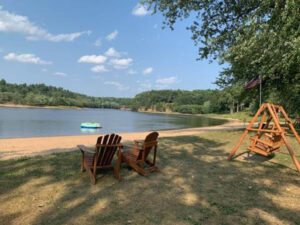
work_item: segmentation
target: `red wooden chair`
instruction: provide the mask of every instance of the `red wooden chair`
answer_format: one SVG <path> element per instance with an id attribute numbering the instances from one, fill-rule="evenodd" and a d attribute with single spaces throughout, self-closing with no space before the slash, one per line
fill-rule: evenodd
<path id="1" fill-rule="evenodd" d="M 109 168 L 113 168 L 115 177 L 120 180 L 119 170 L 120 170 L 121 151 L 122 145 L 120 144 L 121 140 L 121 136 L 114 134 L 107 135 L 98 137 L 94 152 L 86 147 L 87 146 L 81 145 L 76 146 L 80 149 L 82 154 L 81 163 L 81 170 L 83 173 L 86 168 L 93 184 L 96 184 L 96 179 L 97 169 Z M 118 150 L 118 161 L 117 166 L 112 166 L 112 160 L 114 156 Z"/>
<path id="2" fill-rule="evenodd" d="M 134 140 L 135 145 L 130 149 L 132 150 L 122 151 L 121 158 L 121 162 L 125 162 L 140 174 L 144 176 L 148 176 L 151 172 L 155 171 L 159 171 L 155 164 L 156 162 L 156 157 L 158 144 L 157 140 L 159 135 L 158 132 L 153 132 L 149 134 L 148 134 L 144 141 L 143 142 L 135 141 Z M 148 159 L 147 159 L 152 149 L 153 151 L 153 155 L 151 163 Z"/>

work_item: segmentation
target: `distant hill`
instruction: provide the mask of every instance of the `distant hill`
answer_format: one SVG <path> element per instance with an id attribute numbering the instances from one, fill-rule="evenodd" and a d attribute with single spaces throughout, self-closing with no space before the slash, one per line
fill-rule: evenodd
<path id="1" fill-rule="evenodd" d="M 127 108 L 131 107 L 132 99 L 128 98 L 99 97 L 93 97 L 69 91 L 62 88 L 58 88 L 53 86 L 48 86 L 44 84 L 34 84 L 30 85 L 24 84 L 11 84 L 2 79 L 0 82 L 0 104 L 9 103 L 25 105 L 40 106 L 72 106 L 77 107 L 100 108 L 113 108 L 118 109 L 123 107 Z"/>
<path id="2" fill-rule="evenodd" d="M 224 90 L 212 90 L 208 89 L 206 90 L 196 90 L 192 91 L 180 90 L 155 90 L 143 92 L 135 96 L 132 103 L 132 109 L 138 110 L 149 111 L 172 112 L 186 113 L 193 114 L 197 114 L 218 113 L 229 112 L 231 107 L 236 107 L 231 110 L 241 110 L 245 104 L 232 104 L 232 97 Z"/>

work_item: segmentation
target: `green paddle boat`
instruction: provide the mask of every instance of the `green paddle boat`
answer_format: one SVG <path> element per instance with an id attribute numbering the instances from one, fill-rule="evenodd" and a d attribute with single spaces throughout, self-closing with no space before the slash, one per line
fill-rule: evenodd
<path id="1" fill-rule="evenodd" d="M 96 123 L 84 122 L 86 123 L 81 123 L 81 128 L 85 128 L 94 129 L 101 128 L 101 127 L 100 123 Z"/>

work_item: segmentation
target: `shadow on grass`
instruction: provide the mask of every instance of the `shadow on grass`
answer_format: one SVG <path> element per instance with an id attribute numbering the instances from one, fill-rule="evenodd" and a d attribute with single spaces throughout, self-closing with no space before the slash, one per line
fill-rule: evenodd
<path id="1" fill-rule="evenodd" d="M 0 224 L 16 224 L 21 221 L 25 224 L 160 224 L 297 224 L 300 220 L 300 208 L 298 203 L 300 196 L 300 180 L 297 172 L 289 170 L 281 166 L 265 164 L 254 162 L 227 161 L 226 159 L 232 146 L 232 140 L 224 138 L 216 138 L 213 132 L 206 137 L 198 136 L 186 136 L 170 138 L 163 138 L 159 139 L 158 165 L 162 172 L 152 174 L 149 178 L 142 177 L 123 164 L 121 172 L 121 183 L 115 180 L 112 171 L 108 170 L 99 176 L 96 185 L 91 185 L 88 175 L 80 172 L 80 152 L 75 152 L 54 154 L 47 156 L 16 160 L 0 161 Z"/>

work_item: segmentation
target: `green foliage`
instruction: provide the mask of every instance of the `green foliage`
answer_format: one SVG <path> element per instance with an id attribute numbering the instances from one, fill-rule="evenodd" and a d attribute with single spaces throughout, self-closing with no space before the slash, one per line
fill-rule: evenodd
<path id="1" fill-rule="evenodd" d="M 160 112 L 164 112 L 166 109 L 166 105 L 161 102 L 159 102 L 159 103 L 155 105 L 155 109 Z"/>
<path id="2" fill-rule="evenodd" d="M 24 84 L 9 84 L 4 80 L 0 80 L 0 103 L 9 103 L 29 105 L 38 106 L 72 106 L 79 107 L 102 108 L 111 108 L 118 109 L 122 107 L 130 107 L 132 99 L 126 98 L 113 98 L 109 97 L 105 98 L 96 97 L 92 97 L 81 94 L 75 93 L 64 89 L 51 86 L 47 86 L 43 84 L 28 85 Z"/>
<path id="3" fill-rule="evenodd" d="M 257 75 L 261 75 L 263 82 L 263 93 L 264 101 L 269 100 L 269 96 L 273 95 L 272 99 L 273 103 L 282 105 L 292 114 L 300 114 L 300 25 L 299 27 L 300 15 L 299 11 L 300 5 L 300 0 L 265 0 L 257 1 L 253 0 L 247 1 L 242 0 L 232 1 L 223 0 L 213 1 L 195 1 L 145 0 L 144 2 L 154 9 L 154 13 L 160 11 L 165 18 L 164 25 L 173 29 L 177 20 L 185 19 L 189 17 L 193 21 L 188 28 L 192 33 L 192 38 L 199 47 L 199 51 L 200 59 L 205 58 L 216 59 L 221 63 L 226 62 L 228 66 L 220 74 L 217 84 L 223 87 L 225 86 L 244 83 Z M 247 96 L 257 101 L 258 89 L 246 92 Z"/>
<path id="4" fill-rule="evenodd" d="M 33 85 L 19 84 L 21 85 L 5 83 L 5 80 L 0 80 L 0 103 L 9 103 L 39 106 L 65 106 L 78 107 L 101 108 L 112 108 L 116 109 L 125 108 L 129 108 L 134 111 L 145 110 L 155 110 L 161 112 L 167 112 L 171 111 L 175 112 L 193 114 L 223 113 L 239 111 L 242 106 L 250 107 L 251 112 L 254 114 L 258 107 L 258 101 L 254 101 L 250 98 L 245 97 L 241 85 L 236 84 L 231 87 L 227 87 L 221 90 L 196 90 L 192 91 L 176 90 L 154 90 L 141 93 L 132 98 L 92 97 L 62 89 L 42 84 Z M 278 97 L 276 94 L 269 96 L 268 102 L 275 102 Z M 295 102 L 300 101 L 293 96 L 290 96 Z M 286 108 L 287 112 L 291 115 L 291 108 Z M 300 90 L 291 90 L 292 93 Z"/>
<path id="5" fill-rule="evenodd" d="M 173 110 L 176 112 L 182 113 L 193 114 L 198 114 L 202 112 L 202 109 L 200 105 L 176 105 L 178 106 L 174 106 Z"/>
<path id="6" fill-rule="evenodd" d="M 174 90 L 154 90 L 141 93 L 136 96 L 133 101 L 134 102 L 132 105 L 134 110 L 138 110 L 139 108 L 143 108 L 144 110 L 151 109 L 155 109 L 158 111 L 165 111 L 168 109 L 174 112 L 193 114 L 208 113 L 215 113 L 228 112 L 231 106 L 234 98 L 236 104 L 240 103 L 238 97 L 233 96 L 229 88 L 222 90 L 196 90 L 192 91 Z M 235 91 L 237 93 L 239 92 Z"/>
<path id="7" fill-rule="evenodd" d="M 204 102 L 204 104 L 202 105 L 202 109 L 203 113 L 207 113 L 206 114 L 211 112 L 211 110 L 212 112 L 211 107 L 212 109 L 210 101 L 208 101 Z"/>

